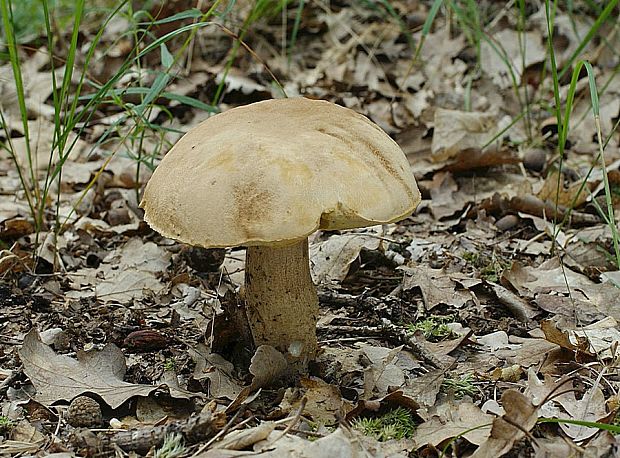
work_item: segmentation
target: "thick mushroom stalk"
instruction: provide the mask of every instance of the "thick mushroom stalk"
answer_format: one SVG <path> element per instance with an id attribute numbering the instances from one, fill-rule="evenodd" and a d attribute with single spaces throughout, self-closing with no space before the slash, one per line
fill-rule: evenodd
<path id="1" fill-rule="evenodd" d="M 288 245 L 272 247 L 264 246 L 252 246 L 247 248 L 245 278 L 247 314 L 255 345 L 268 344 L 283 352 L 294 365 L 303 367 L 315 356 L 317 349 L 316 326 L 318 315 L 318 298 L 310 273 L 307 237 Z"/>

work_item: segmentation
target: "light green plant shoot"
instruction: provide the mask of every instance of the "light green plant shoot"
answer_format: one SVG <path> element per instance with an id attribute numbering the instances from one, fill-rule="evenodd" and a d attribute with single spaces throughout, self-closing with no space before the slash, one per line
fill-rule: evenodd
<path id="1" fill-rule="evenodd" d="M 383 415 L 373 418 L 361 418 L 355 419 L 352 423 L 353 428 L 357 429 L 365 435 L 372 437 L 379 441 L 385 441 L 393 439 L 399 439 L 411 437 L 415 429 L 416 425 L 412 414 L 409 410 L 399 407 L 390 411 Z"/>
<path id="2" fill-rule="evenodd" d="M 435 342 L 447 339 L 453 336 L 453 332 L 450 327 L 445 323 L 453 321 L 453 317 L 449 316 L 446 317 L 442 316 L 432 316 L 408 325 L 407 326 L 407 332 L 414 333 L 417 331 L 421 331 L 427 340 Z"/>
<path id="3" fill-rule="evenodd" d="M 172 433 L 165 436 L 164 442 L 160 447 L 155 450 L 154 457 L 157 458 L 176 458 L 181 456 L 186 453 L 186 448 L 184 444 L 183 438 L 180 434 L 176 433 Z"/>

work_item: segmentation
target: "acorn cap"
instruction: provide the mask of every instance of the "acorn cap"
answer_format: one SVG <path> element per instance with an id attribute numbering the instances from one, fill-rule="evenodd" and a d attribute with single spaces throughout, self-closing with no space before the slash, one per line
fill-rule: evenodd
<path id="1" fill-rule="evenodd" d="M 397 221 L 411 214 L 420 201 L 420 195 L 410 166 L 402 150 L 386 133 L 364 116 L 333 103 L 302 98 L 290 98 L 265 101 L 235 108 L 209 118 L 192 129 L 178 141 L 158 166 L 147 185 L 141 203 L 147 223 L 162 235 L 193 245 L 208 247 L 222 247 L 282 244 L 306 237 L 318 229 L 331 230 L 354 228 Z"/>

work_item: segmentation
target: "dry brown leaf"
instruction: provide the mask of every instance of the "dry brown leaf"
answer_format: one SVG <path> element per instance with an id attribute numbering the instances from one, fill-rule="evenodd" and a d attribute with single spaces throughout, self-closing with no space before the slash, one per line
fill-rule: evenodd
<path id="1" fill-rule="evenodd" d="M 219 355 L 211 352 L 204 343 L 199 343 L 195 349 L 190 347 L 188 350 L 190 356 L 194 361 L 196 365 L 194 369 L 193 377 L 197 380 L 209 379 L 209 393 L 211 397 L 216 398 L 224 397 L 233 400 L 238 396 L 243 387 L 234 379 L 233 375 L 234 365 Z"/>
<path id="2" fill-rule="evenodd" d="M 562 319 L 550 319 L 541 321 L 541 328 L 545 334 L 545 338 L 550 342 L 557 344 L 561 347 L 588 357 L 591 357 L 595 355 L 590 351 L 590 346 L 588 340 L 585 336 L 576 334 L 574 331 L 573 326 Z"/>
<path id="3" fill-rule="evenodd" d="M 441 269 L 434 269 L 425 265 L 420 265 L 413 267 L 400 267 L 405 273 L 402 286 L 403 290 L 406 291 L 416 287 L 421 290 L 425 305 L 427 310 L 431 310 L 436 306 L 440 304 L 444 304 L 460 308 L 464 306 L 469 300 L 474 300 L 472 293 L 459 287 L 458 282 L 451 279 L 450 274 Z"/>
<path id="4" fill-rule="evenodd" d="M 353 407 L 350 402 L 342 398 L 339 387 L 327 383 L 320 379 L 313 377 L 305 377 L 300 380 L 301 389 L 295 389 L 291 388 L 287 389 L 280 407 L 282 411 L 291 414 L 298 410 L 304 397 L 306 399 L 303 414 L 309 416 L 315 421 L 327 425 L 332 425 L 337 423 L 339 418 L 343 418 Z"/>
<path id="5" fill-rule="evenodd" d="M 462 151 L 470 149 L 481 150 L 494 137 L 497 126 L 497 116 L 480 112 L 465 112 L 438 108 L 435 112 L 433 141 L 432 142 L 432 157 L 435 162 L 442 162 L 453 157 Z"/>
<path id="6" fill-rule="evenodd" d="M 128 383 L 123 381 L 126 369 L 124 354 L 115 344 L 108 344 L 100 351 L 77 351 L 77 360 L 56 353 L 42 342 L 36 329 L 32 329 L 25 337 L 23 345 L 19 352 L 20 358 L 24 366 L 24 370 L 37 390 L 36 399 L 44 405 L 50 405 L 58 401 L 70 401 L 75 397 L 88 392 L 99 395 L 113 409 L 118 407 L 130 398 L 137 396 L 148 396 L 159 387 Z M 172 397 L 188 399 L 194 394 L 168 386 Z"/>
<path id="7" fill-rule="evenodd" d="M 20 62 L 20 66 L 24 91 L 24 100 L 30 117 L 41 116 L 52 120 L 55 108 L 45 103 L 52 93 L 53 89 L 52 79 L 54 75 L 48 70 L 49 56 L 47 50 L 41 49 L 40 51 L 32 53 L 31 57 Z M 16 82 L 10 64 L 0 66 L 0 97 L 6 119 L 20 120 L 20 107 L 18 101 Z M 64 66 L 55 70 L 55 77 L 61 79 L 64 72 Z"/>
<path id="8" fill-rule="evenodd" d="M 247 429 L 232 431 L 225 435 L 223 439 L 214 445 L 214 449 L 243 450 L 248 448 L 259 442 L 268 438 L 271 433 L 275 430 L 276 423 L 267 421 L 261 423 L 255 427 Z"/>
<path id="9" fill-rule="evenodd" d="M 362 249 L 375 250 L 379 248 L 381 242 L 380 238 L 374 235 L 366 233 L 358 233 L 350 232 L 339 235 L 331 235 L 327 240 L 311 244 L 309 252 L 310 258 L 312 276 L 315 284 L 320 284 L 327 285 L 341 282 L 346 276 L 349 270 L 351 263 L 357 259 Z"/>
<path id="10" fill-rule="evenodd" d="M 574 385 L 574 380 L 563 378 L 557 379 L 547 374 L 542 382 L 538 377 L 535 371 L 530 369 L 528 373 L 528 391 L 533 397 L 535 404 L 539 405 L 540 415 L 549 418 L 566 418 L 574 420 L 596 422 L 607 422 L 608 413 L 606 408 L 604 395 L 598 386 L 593 386 L 577 399 L 576 394 L 577 389 Z M 600 430 L 592 428 L 576 425 L 561 423 L 559 425 L 567 435 L 577 441 L 585 440 Z"/>
<path id="11" fill-rule="evenodd" d="M 450 216 L 462 211 L 466 205 L 468 198 L 464 193 L 459 190 L 458 184 L 450 172 L 439 172 L 434 174 L 431 182 L 423 182 L 419 183 L 420 187 L 428 189 L 431 197 L 429 205 L 433 215 L 437 220 Z"/>
<path id="12" fill-rule="evenodd" d="M 572 293 L 574 298 L 576 291 L 587 289 L 593 285 L 593 282 L 586 276 L 573 271 L 565 266 L 561 266 L 557 258 L 553 258 L 537 266 L 529 266 L 523 267 L 518 262 L 513 263 L 510 269 L 504 272 L 503 277 L 513 287 L 518 291 L 521 296 L 533 297 L 534 293 L 547 293 L 552 292 L 564 294 Z"/>
<path id="13" fill-rule="evenodd" d="M 430 444 L 437 446 L 447 440 L 461 435 L 472 444 L 479 445 L 487 439 L 491 430 L 491 424 L 494 418 L 493 416 L 482 412 L 479 407 L 468 401 L 459 401 L 461 402 L 448 401 L 436 407 L 436 411 L 423 423 L 417 427 L 413 437 L 418 447 Z M 473 428 L 478 428 L 471 431 L 467 431 Z"/>
<path id="14" fill-rule="evenodd" d="M 494 420 L 490 435 L 473 454 L 471 458 L 496 458 L 502 456 L 512 449 L 515 443 L 525 437 L 525 432 L 529 432 L 536 424 L 538 419 L 538 408 L 534 406 L 529 398 L 514 389 L 509 389 L 503 393 L 501 400 L 504 409 L 506 413 L 501 417 Z"/>
<path id="15" fill-rule="evenodd" d="M 610 359 L 614 357 L 613 348 L 620 343 L 620 333 L 617 329 L 618 325 L 617 321 L 611 317 L 607 317 L 597 322 L 577 329 L 573 325 L 562 319 L 554 320 L 544 320 L 541 325 L 547 339 L 567 349 L 590 356 L 596 356 L 602 359 Z"/>
<path id="16" fill-rule="evenodd" d="M 560 206 L 571 208 L 578 208 L 584 204 L 590 195 L 588 190 L 593 190 L 596 184 L 588 181 L 584 187 L 581 179 L 566 186 L 564 177 L 559 175 L 556 170 L 545 178 L 542 188 L 538 192 L 537 197 L 543 201 L 548 201 L 555 205 L 556 201 Z M 548 216 L 551 217 L 550 213 Z"/>
<path id="17" fill-rule="evenodd" d="M 287 361 L 283 354 L 270 345 L 261 345 L 256 350 L 254 355 L 251 360 L 249 371 L 254 377 L 251 384 L 251 390 L 270 386 L 283 376 L 287 368 Z"/>
<path id="18" fill-rule="evenodd" d="M 500 359 L 504 359 L 508 364 L 516 364 L 526 368 L 537 365 L 546 358 L 548 354 L 558 348 L 555 344 L 544 339 L 534 338 L 524 338 L 516 336 L 510 336 L 509 341 L 513 344 L 519 346 L 513 350 L 499 350 L 496 354 Z"/>
<path id="19" fill-rule="evenodd" d="M 405 377 L 402 369 L 395 364 L 397 355 L 403 349 L 403 345 L 393 349 L 362 344 L 360 346 L 360 352 L 370 363 L 368 367 L 364 370 L 364 399 L 370 399 L 377 396 L 382 396 L 396 388 L 401 387 L 405 382 Z"/>
<path id="20" fill-rule="evenodd" d="M 573 320 L 576 318 L 579 323 L 585 324 L 605 318 L 606 315 L 602 313 L 596 308 L 592 302 L 584 300 L 580 300 L 572 298 L 550 294 L 538 294 L 535 300 L 536 304 L 543 310 L 550 313 L 564 317 L 566 319 Z"/>
<path id="21" fill-rule="evenodd" d="M 592 422 L 602 422 L 608 415 L 605 404 L 605 398 L 601 389 L 597 386 L 593 386 L 583 394 L 581 398 L 577 400 L 575 391 L 567 392 L 560 395 L 554 398 L 553 402 L 558 403 L 568 415 L 569 419 Z M 575 441 L 579 442 L 589 438 L 600 431 L 598 428 L 593 428 L 577 425 L 564 423 L 560 423 L 559 426 L 565 433 Z M 563 414 L 561 418 L 567 418 Z"/>
<path id="22" fill-rule="evenodd" d="M 526 68 L 535 63 L 543 62 L 546 58 L 546 46 L 540 30 L 533 30 L 525 32 L 508 29 L 504 29 L 492 35 L 490 41 L 484 39 L 481 43 L 480 58 L 482 70 L 489 75 L 497 86 L 504 89 L 520 84 L 521 76 Z M 526 52 L 521 51 L 520 46 L 525 43 Z"/>
<path id="23" fill-rule="evenodd" d="M 527 320 L 537 316 L 540 312 L 530 305 L 529 302 L 513 293 L 509 290 L 500 285 L 490 282 L 488 282 L 500 302 L 506 306 L 506 307 L 518 320 L 526 322 Z"/>
<path id="24" fill-rule="evenodd" d="M 435 403 L 445 377 L 445 370 L 441 369 L 434 369 L 418 377 L 412 378 L 408 378 L 406 384 L 402 389 L 404 394 L 416 400 L 421 406 L 427 408 L 433 406 Z"/>
<path id="25" fill-rule="evenodd" d="M 512 149 L 491 147 L 493 148 L 482 150 L 475 148 L 469 148 L 462 150 L 444 164 L 443 169 L 453 172 L 462 172 L 480 168 L 492 167 L 510 164 L 516 164 L 521 162 Z"/>
<path id="26" fill-rule="evenodd" d="M 143 296 L 144 290 L 157 294 L 164 290 L 165 285 L 159 280 L 158 275 L 165 271 L 171 256 L 170 252 L 152 242 L 144 243 L 141 239 L 136 237 L 128 241 L 120 250 L 111 252 L 104 260 L 98 269 L 83 268 L 70 275 L 74 289 L 79 290 L 68 296 L 81 297 L 89 294 L 83 290 L 94 290 L 98 298 L 104 302 L 122 302 Z"/>
<path id="27" fill-rule="evenodd" d="M 575 445 L 571 443 L 561 436 L 553 437 L 537 438 L 536 441 L 532 441 L 532 446 L 535 451 L 537 458 L 550 457 L 570 457 L 574 456 L 575 450 Z M 618 446 L 618 441 L 609 431 L 599 431 L 599 434 L 585 444 L 580 444 L 580 449 L 583 450 L 582 456 L 587 457 L 599 458 L 613 456 Z"/>

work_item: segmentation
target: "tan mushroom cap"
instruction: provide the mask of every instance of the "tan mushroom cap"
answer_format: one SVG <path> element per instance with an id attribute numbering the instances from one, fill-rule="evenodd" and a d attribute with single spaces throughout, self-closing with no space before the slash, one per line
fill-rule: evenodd
<path id="1" fill-rule="evenodd" d="M 319 229 L 331 230 L 360 227 L 397 221 L 411 214 L 421 198 L 408 161 L 399 146 L 380 128 L 365 117 L 351 110 L 326 101 L 292 98 L 265 101 L 235 108 L 214 116 L 196 126 L 178 141 L 158 166 L 146 187 L 142 204 L 148 224 L 163 235 L 189 244 L 206 247 L 225 247 L 284 243 L 305 237 Z"/>

